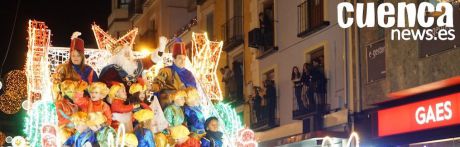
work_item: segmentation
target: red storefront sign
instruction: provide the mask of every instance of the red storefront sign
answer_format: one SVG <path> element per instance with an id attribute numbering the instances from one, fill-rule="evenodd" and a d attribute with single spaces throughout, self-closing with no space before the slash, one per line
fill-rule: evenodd
<path id="1" fill-rule="evenodd" d="M 451 94 L 430 99 L 401 106 L 380 110 L 378 112 L 378 133 L 379 137 L 412 132 L 417 131 L 448 126 L 460 124 L 460 92 Z"/>

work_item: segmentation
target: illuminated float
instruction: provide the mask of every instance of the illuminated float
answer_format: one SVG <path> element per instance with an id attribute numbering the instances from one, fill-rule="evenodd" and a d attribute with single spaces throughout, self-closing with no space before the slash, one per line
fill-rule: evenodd
<path id="1" fill-rule="evenodd" d="M 26 121 L 24 131 L 26 135 L 25 139 L 30 146 L 59 146 L 59 137 L 57 131 L 57 121 L 55 101 L 52 89 L 51 75 L 55 70 L 58 65 L 69 59 L 69 47 L 55 47 L 50 45 L 51 39 L 51 31 L 44 22 L 33 20 L 29 20 L 28 33 L 28 50 L 25 70 L 27 78 L 27 100 L 23 104 L 27 111 Z M 235 111 L 230 105 L 219 103 L 222 99 L 222 93 L 217 78 L 216 71 L 218 63 L 222 50 L 222 42 L 217 42 L 209 41 L 206 33 L 193 33 L 192 48 L 192 55 L 190 59 L 187 58 L 185 68 L 191 71 L 196 79 L 197 84 L 197 88 L 201 98 L 200 104 L 203 109 L 203 113 L 206 118 L 213 116 L 217 117 L 220 122 L 220 130 L 223 131 L 223 142 L 224 146 L 251 146 L 258 146 L 254 138 L 247 138 L 247 136 L 254 136 L 254 132 L 244 128 Z M 85 49 L 86 64 L 90 65 L 98 75 L 107 64 L 108 60 L 111 56 L 109 48 L 113 48 L 117 44 L 128 44 L 132 46 L 137 34 L 137 28 L 135 28 L 120 38 L 116 39 L 113 38 L 99 27 L 93 23 L 92 28 L 97 41 L 98 49 Z M 172 64 L 172 53 L 164 53 L 162 57 L 162 61 L 149 69 L 144 70 L 147 80 L 152 80 L 157 74 L 159 69 Z M 124 127 L 119 127 L 117 134 L 108 136 L 109 140 L 116 140 L 114 146 L 119 146 L 125 142 L 124 135 L 125 134 Z M 135 58 L 142 58 L 147 56 L 150 52 L 142 51 L 141 52 L 133 51 Z"/>

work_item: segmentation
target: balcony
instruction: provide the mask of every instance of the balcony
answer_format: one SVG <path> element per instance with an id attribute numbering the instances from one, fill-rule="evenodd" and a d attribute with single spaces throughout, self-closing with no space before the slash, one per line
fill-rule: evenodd
<path id="1" fill-rule="evenodd" d="M 257 48 L 259 51 L 257 58 L 258 59 L 262 59 L 274 53 L 278 50 L 278 47 L 274 46 L 274 32 L 273 28 L 268 29 L 260 28 L 255 28 L 248 33 L 249 43 L 249 47 Z"/>
<path id="2" fill-rule="evenodd" d="M 273 80 L 266 80 L 263 82 L 267 84 L 265 84 L 264 88 L 259 87 L 254 85 L 253 93 L 249 101 L 251 110 L 250 114 L 250 123 L 251 121 L 250 127 L 255 131 L 263 131 L 271 129 L 279 126 L 280 122 L 279 115 L 282 115 L 279 113 L 278 102 L 280 101 L 276 93 L 274 82 Z"/>
<path id="3" fill-rule="evenodd" d="M 299 78 L 302 80 L 295 82 L 295 83 L 292 89 L 293 97 L 293 111 L 292 113 L 293 119 L 302 120 L 308 117 L 313 116 L 317 116 L 321 117 L 330 111 L 330 104 L 327 103 L 327 80 L 323 70 L 324 66 L 319 64 L 318 67 L 308 67 L 311 71 L 304 76 L 305 77 Z"/>
<path id="4" fill-rule="evenodd" d="M 326 27 L 330 24 L 329 22 L 324 20 L 324 10 L 323 6 L 324 2 L 321 0 L 305 0 L 307 1 L 303 2 L 297 6 L 298 20 L 298 29 L 297 27 L 298 32 L 297 36 L 300 37 L 305 37 L 318 31 Z"/>
<path id="5" fill-rule="evenodd" d="M 226 23 L 222 25 L 222 29 L 224 44 L 223 49 L 228 52 L 229 51 L 233 50 L 236 47 L 244 43 L 243 28 L 243 17 L 241 16 L 235 16 L 227 21 Z"/>
<path id="6" fill-rule="evenodd" d="M 143 9 L 144 3 L 146 0 L 132 0 L 129 2 L 128 13 L 128 17 L 131 18 L 136 15 L 142 14 L 143 13 Z"/>

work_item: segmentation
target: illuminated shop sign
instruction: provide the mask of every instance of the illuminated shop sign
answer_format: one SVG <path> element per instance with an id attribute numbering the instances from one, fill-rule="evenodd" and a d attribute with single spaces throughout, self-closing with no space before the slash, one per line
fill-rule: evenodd
<path id="1" fill-rule="evenodd" d="M 460 124 L 460 92 L 451 94 L 430 99 L 401 106 L 380 110 L 378 112 L 378 135 L 379 137 L 412 132 L 429 129 L 442 127 Z"/>

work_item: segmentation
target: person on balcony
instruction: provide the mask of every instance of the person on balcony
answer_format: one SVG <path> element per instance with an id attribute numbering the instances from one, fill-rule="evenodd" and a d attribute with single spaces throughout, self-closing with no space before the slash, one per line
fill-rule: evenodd
<path id="1" fill-rule="evenodd" d="M 262 43 L 263 49 L 261 50 L 266 50 L 271 46 L 273 45 L 273 28 L 274 30 L 273 24 L 273 20 L 270 16 L 271 11 L 267 10 L 264 10 L 264 12 L 259 13 L 259 21 L 262 37 L 263 45 Z"/>
<path id="2" fill-rule="evenodd" d="M 265 93 L 265 98 L 267 102 L 268 116 L 268 120 L 269 126 L 271 126 L 275 124 L 276 108 L 276 97 L 277 99 L 275 84 L 273 80 L 268 79 L 264 81 Z"/>
<path id="3" fill-rule="evenodd" d="M 225 84 L 225 92 L 226 90 L 225 98 L 233 98 L 235 93 L 235 84 L 234 75 L 233 71 L 228 67 L 230 66 L 226 66 L 220 70 L 223 75 L 222 82 L 226 83 Z"/>
<path id="4" fill-rule="evenodd" d="M 321 105 L 325 105 L 326 103 L 326 78 L 325 76 L 323 67 L 321 63 L 320 59 L 316 59 L 312 61 L 313 65 L 313 67 L 311 73 L 312 80 L 313 90 L 316 95 L 316 99 L 318 100 L 318 104 Z"/>
<path id="5" fill-rule="evenodd" d="M 235 61 L 231 64 L 233 64 L 233 77 L 235 84 L 235 92 L 234 97 L 237 100 L 243 99 L 243 79 L 244 81 L 243 76 L 242 63 L 238 61 Z"/>
<path id="6" fill-rule="evenodd" d="M 311 111 L 316 109 L 316 99 L 315 101 L 313 86 L 311 80 L 312 82 L 311 69 L 312 68 L 311 65 L 308 63 L 304 63 L 303 68 L 301 79 L 302 83 L 303 83 L 305 92 L 304 92 L 306 97 L 308 100 L 308 109 L 311 110 Z"/>
<path id="7" fill-rule="evenodd" d="M 302 98 L 302 94 L 303 84 L 301 79 L 301 75 L 297 66 L 294 66 L 292 70 L 291 79 L 294 85 L 294 94 L 295 98 L 297 101 L 298 110 L 300 110 L 302 112 L 306 110 L 305 105 L 304 107 L 304 102 Z"/>
<path id="8" fill-rule="evenodd" d="M 254 113 L 256 117 L 256 121 L 257 123 L 261 121 L 262 117 L 262 97 L 260 93 L 260 87 L 254 86 L 254 91 L 255 93 L 253 98 L 252 99 L 252 110 Z"/>

